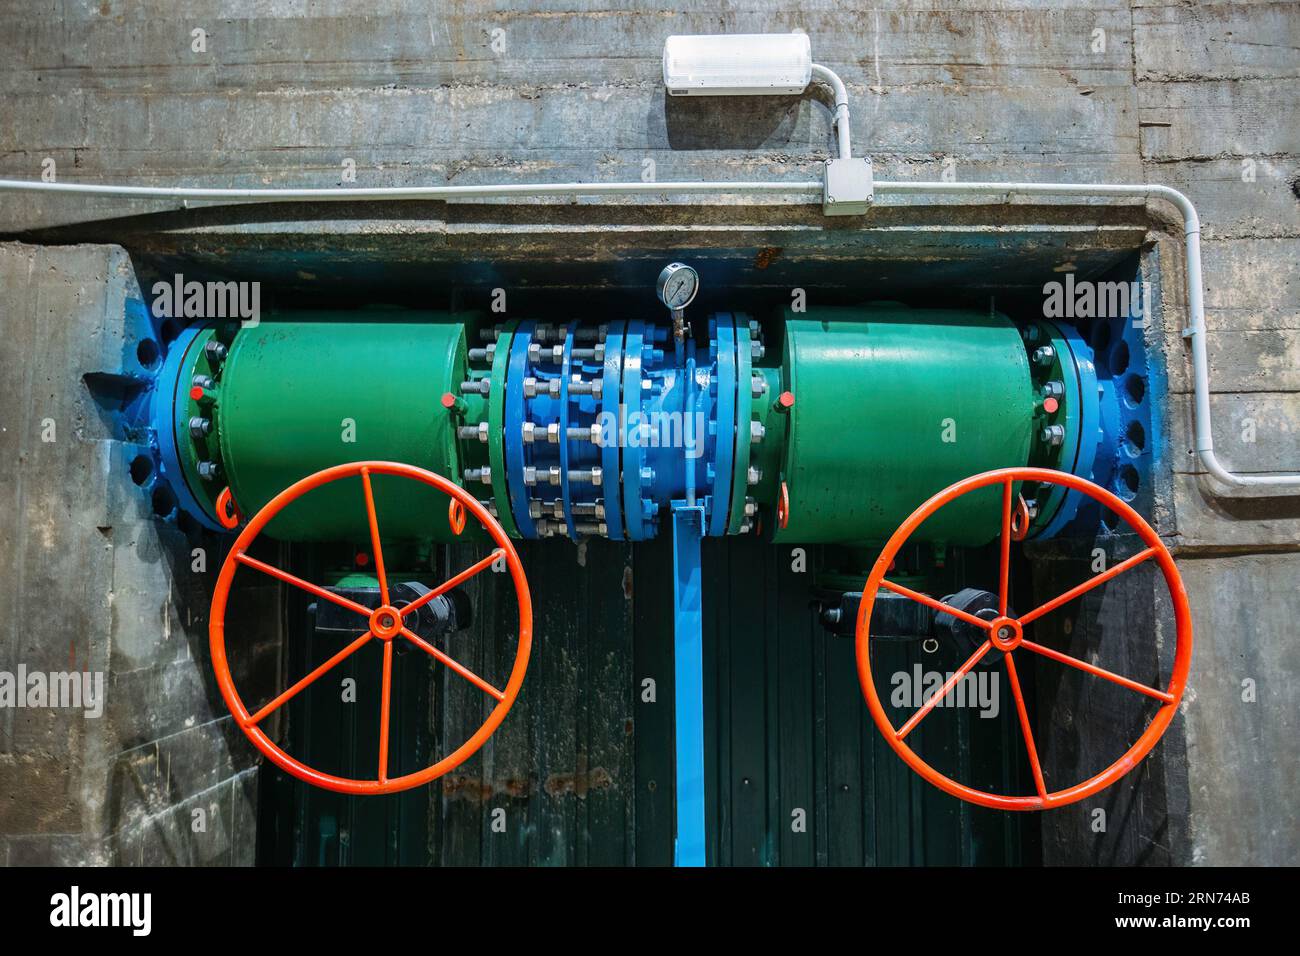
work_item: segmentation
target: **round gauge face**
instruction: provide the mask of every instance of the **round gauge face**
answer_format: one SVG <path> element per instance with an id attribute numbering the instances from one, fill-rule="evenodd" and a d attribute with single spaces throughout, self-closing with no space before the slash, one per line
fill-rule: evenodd
<path id="1" fill-rule="evenodd" d="M 669 309 L 677 310 L 684 309 L 694 299 L 699 287 L 699 276 L 692 267 L 679 263 L 672 263 L 661 272 L 658 283 L 658 293 L 661 300 Z"/>

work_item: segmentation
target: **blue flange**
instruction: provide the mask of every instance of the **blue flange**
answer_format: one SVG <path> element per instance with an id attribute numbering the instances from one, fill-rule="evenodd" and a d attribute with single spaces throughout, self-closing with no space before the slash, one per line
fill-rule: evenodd
<path id="1" fill-rule="evenodd" d="M 208 508 L 194 496 L 185 477 L 180 461 L 178 447 L 176 409 L 183 401 L 181 388 L 188 389 L 189 383 L 180 383 L 181 368 L 185 367 L 185 359 L 201 333 L 209 327 L 209 323 L 197 323 L 184 328 L 168 346 L 164 362 L 154 383 L 150 416 L 156 444 L 157 458 L 154 482 L 165 481 L 176 497 L 179 513 L 188 513 L 207 529 L 223 533 L 227 532 L 209 512 Z"/>
<path id="2" fill-rule="evenodd" d="M 507 485 L 512 515 L 521 534 L 525 539 L 534 539 L 538 537 L 535 523 L 529 512 L 529 490 L 524 481 L 525 458 L 522 435 L 522 425 L 527 419 L 525 413 L 525 400 L 522 383 L 528 372 L 528 349 L 535 323 L 527 321 L 520 323 L 511 340 L 506 380 L 503 433 Z"/>
<path id="3" fill-rule="evenodd" d="M 647 537 L 642 505 L 641 478 L 644 457 L 642 443 L 646 413 L 642 385 L 642 359 L 645 336 L 644 324 L 638 320 L 628 321 L 624 347 L 623 378 L 622 394 L 625 419 L 621 424 L 623 481 L 622 504 L 628 540 L 636 541 L 643 540 Z"/>
<path id="4" fill-rule="evenodd" d="M 573 518 L 570 486 L 568 476 L 570 465 L 570 440 L 568 436 L 568 429 L 571 418 L 570 399 L 570 389 L 573 345 L 575 336 L 575 325 L 571 322 L 566 330 L 561 367 L 561 374 L 559 418 L 559 452 L 561 475 L 560 490 L 565 524 L 568 536 L 576 541 L 578 537 Z"/>
<path id="5" fill-rule="evenodd" d="M 708 506 L 707 533 L 712 536 L 722 536 L 726 534 L 730 510 L 736 423 L 736 379 L 735 368 L 736 360 L 734 316 L 730 313 L 718 313 L 712 322 L 716 347 L 716 364 L 713 372 L 716 389 L 715 462 Z"/>
<path id="6" fill-rule="evenodd" d="M 623 359 L 623 346 L 626 322 L 614 321 L 609 324 L 605 342 L 600 409 L 602 414 L 615 416 L 613 421 L 618 422 L 621 392 L 621 378 Z M 620 440 L 604 443 L 601 452 L 602 481 L 608 537 L 612 540 L 624 539 L 623 518 L 621 506 L 621 485 Z M 618 428 L 604 430 L 608 434 L 619 436 Z"/>

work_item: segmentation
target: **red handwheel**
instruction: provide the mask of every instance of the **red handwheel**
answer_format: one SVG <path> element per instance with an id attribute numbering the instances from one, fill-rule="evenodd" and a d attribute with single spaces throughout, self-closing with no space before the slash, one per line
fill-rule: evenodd
<path id="1" fill-rule="evenodd" d="M 1038 468 L 1022 467 L 989 471 L 957 482 L 926 501 L 894 533 L 876 562 L 865 585 L 856 625 L 856 653 L 860 681 L 872 718 L 891 747 L 914 770 L 932 784 L 957 797 L 984 806 L 1008 810 L 1041 810 L 1073 803 L 1108 787 L 1136 766 L 1151 751 L 1173 719 L 1187 682 L 1192 648 L 1191 616 L 1186 592 L 1173 558 L 1157 534 L 1137 512 L 1115 495 L 1088 480 L 1067 473 Z M 1070 666 L 1161 702 L 1160 708 L 1135 743 L 1105 770 L 1072 787 L 1052 792 L 1047 791 L 1016 666 L 1015 653 L 1022 650 Z M 1018 618 L 1008 616 L 1008 583 L 1014 507 L 1013 483 L 1019 480 L 1062 485 L 1093 497 L 1125 521 L 1140 537 L 1146 548 Z M 1026 639 L 1023 630 L 1034 621 L 1153 557 L 1158 563 L 1172 598 L 1176 627 L 1176 645 L 1171 677 L 1165 690 L 1152 687 Z M 935 770 L 910 748 L 904 738 L 992 650 L 1001 651 L 1037 793 L 1031 796 L 1001 795 L 968 787 Z M 995 484 L 1003 487 L 997 616 L 988 621 L 886 579 L 885 574 L 912 533 L 933 513 L 960 496 Z M 882 587 L 982 629 L 988 636 L 950 678 L 899 728 L 894 728 L 878 696 L 872 674 L 870 622 L 875 596 Z"/>
<path id="2" fill-rule="evenodd" d="M 501 526 L 473 496 L 454 483 L 430 471 L 397 462 L 362 461 L 324 469 L 293 484 L 267 503 L 247 524 L 234 543 L 222 567 L 213 596 L 210 623 L 210 649 L 218 686 L 237 723 L 257 748 L 276 765 L 304 781 L 334 791 L 357 794 L 392 793 L 425 784 L 450 771 L 474 754 L 501 723 L 517 697 L 525 675 L 531 647 L 532 613 L 530 596 L 522 564 Z M 365 617 L 367 631 L 262 707 L 250 713 L 234 685 L 227 662 L 225 640 L 225 611 L 232 579 L 240 565 L 255 569 Z M 373 639 L 383 643 L 378 767 L 375 779 L 352 779 L 321 772 L 295 759 L 273 742 L 259 725 L 265 718 Z M 357 475 L 361 476 L 381 605 L 373 610 L 247 555 L 249 545 L 277 513 L 294 500 L 327 483 Z M 482 524 L 497 546 L 490 554 L 409 604 L 399 607 L 391 605 L 370 476 L 384 474 L 420 481 L 449 495 Z M 415 645 L 497 702 L 480 728 L 460 748 L 420 771 L 391 778 L 388 755 L 394 640 L 400 637 Z M 404 620 L 430 601 L 465 582 L 503 558 L 509 568 L 517 598 L 519 630 L 515 659 L 505 688 L 499 689 L 403 625 Z"/>

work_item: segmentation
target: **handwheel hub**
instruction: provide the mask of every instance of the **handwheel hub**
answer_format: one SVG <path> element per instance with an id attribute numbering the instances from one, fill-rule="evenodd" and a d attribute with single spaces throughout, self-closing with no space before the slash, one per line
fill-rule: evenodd
<path id="1" fill-rule="evenodd" d="M 383 605 L 371 613 L 369 620 L 369 629 L 376 638 L 386 641 L 391 640 L 401 632 L 402 622 L 400 611 L 390 605 Z"/>
<path id="2" fill-rule="evenodd" d="M 1002 651 L 1010 651 L 1015 649 L 1021 642 L 1023 638 L 1022 628 L 1018 621 L 1013 618 L 1002 616 L 990 621 L 990 635 L 991 641 L 995 648 Z"/>

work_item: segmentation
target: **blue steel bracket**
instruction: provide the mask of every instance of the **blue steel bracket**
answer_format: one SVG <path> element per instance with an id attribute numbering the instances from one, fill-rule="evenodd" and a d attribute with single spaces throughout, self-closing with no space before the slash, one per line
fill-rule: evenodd
<path id="1" fill-rule="evenodd" d="M 680 867 L 701 867 L 706 865 L 705 834 L 704 702 L 703 697 L 701 541 L 704 531 L 704 507 L 677 501 L 672 504 L 674 590 L 675 751 L 676 755 L 675 794 L 676 829 L 673 864 Z"/>

